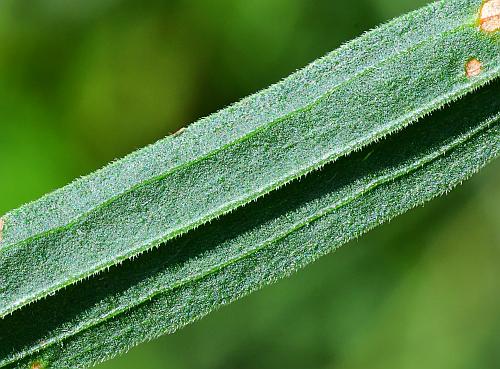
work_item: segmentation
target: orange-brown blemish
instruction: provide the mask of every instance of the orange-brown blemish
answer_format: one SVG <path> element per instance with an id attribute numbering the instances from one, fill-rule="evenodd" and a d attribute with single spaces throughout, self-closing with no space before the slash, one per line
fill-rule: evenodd
<path id="1" fill-rule="evenodd" d="M 31 369 L 43 369 L 43 368 L 42 364 L 38 361 L 36 361 L 31 364 Z"/>
<path id="2" fill-rule="evenodd" d="M 465 67 L 466 75 L 469 78 L 476 76 L 480 74 L 482 70 L 482 64 L 479 60 L 474 58 L 475 59 L 472 59 L 467 62 Z"/>
<path id="3" fill-rule="evenodd" d="M 2 241 L 3 237 L 3 231 L 5 223 L 4 219 L 2 218 L 0 218 L 0 242 Z"/>
<path id="4" fill-rule="evenodd" d="M 500 0 L 486 0 L 483 4 L 481 8 L 479 20 L 481 30 L 488 32 L 492 32 L 496 31 L 500 29 Z"/>

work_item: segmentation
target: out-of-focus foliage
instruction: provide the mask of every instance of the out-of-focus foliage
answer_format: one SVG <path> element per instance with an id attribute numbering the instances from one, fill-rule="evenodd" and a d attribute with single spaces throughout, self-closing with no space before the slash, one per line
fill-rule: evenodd
<path id="1" fill-rule="evenodd" d="M 4 213 L 120 156 L 283 77 L 299 67 L 383 21 L 422 5 L 425 1 L 364 0 L 353 2 L 330 0 L 200 0 L 196 1 L 36 0 L 28 2 L 5 0 L 0 5 L 0 154 L 1 160 L 0 213 Z M 297 275 L 234 304 L 185 329 L 133 350 L 127 355 L 102 365 L 101 368 L 304 368 L 464 368 L 493 367 L 500 362 L 498 350 L 500 331 L 498 267 L 500 260 L 500 217 L 499 168 L 498 162 L 456 192 L 376 230 L 361 241 L 339 251 L 340 255 L 326 257 Z"/>

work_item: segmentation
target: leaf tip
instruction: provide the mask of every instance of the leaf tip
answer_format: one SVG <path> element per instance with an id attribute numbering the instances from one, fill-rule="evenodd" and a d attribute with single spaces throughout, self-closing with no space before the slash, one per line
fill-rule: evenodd
<path id="1" fill-rule="evenodd" d="M 479 24 L 482 31 L 489 32 L 494 32 L 500 29 L 500 0 L 486 0 L 483 4 L 480 11 Z"/>
<path id="2" fill-rule="evenodd" d="M 466 63 L 465 68 L 466 76 L 469 78 L 474 77 L 480 74 L 482 70 L 482 64 L 478 59 L 474 58 L 472 59 L 471 59 Z"/>

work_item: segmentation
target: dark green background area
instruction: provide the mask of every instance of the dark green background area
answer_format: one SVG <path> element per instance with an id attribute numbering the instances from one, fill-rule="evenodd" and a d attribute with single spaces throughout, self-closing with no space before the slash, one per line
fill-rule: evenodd
<path id="1" fill-rule="evenodd" d="M 387 20 L 425 4 L 420 0 L 194 0 L 190 1 L 50 0 L 5 0 L 0 5 L 0 214 L 34 199 L 129 152 L 173 132 L 180 127 L 225 106 L 280 79 L 359 34 Z M 500 359 L 500 162 L 496 162 L 445 198 L 439 199 L 396 219 L 285 280 L 241 300 L 172 335 L 139 346 L 126 355 L 101 365 L 100 369 L 123 368 L 234 368 L 437 369 L 498 367 Z"/>

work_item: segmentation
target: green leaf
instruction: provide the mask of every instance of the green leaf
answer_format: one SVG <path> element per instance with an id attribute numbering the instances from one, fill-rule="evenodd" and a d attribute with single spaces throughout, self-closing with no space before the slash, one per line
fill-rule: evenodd
<path id="1" fill-rule="evenodd" d="M 55 368 L 74 368 L 85 367 L 125 351 L 135 344 L 175 330 L 213 310 L 292 272 L 385 221 L 450 189 L 474 173 L 500 153 L 500 80 L 387 139 L 324 167 L 322 171 L 316 172 L 222 218 L 99 275 L 67 288 L 53 296 L 22 309 L 0 321 L 0 367 L 24 368 L 36 361 Z"/>
<path id="2" fill-rule="evenodd" d="M 500 83 L 495 79 L 500 73 L 500 38 L 498 32 L 487 32 L 481 28 L 481 0 L 444 0 L 397 19 L 353 41 L 271 87 L 194 124 L 179 134 L 166 138 L 3 217 L 0 229 L 0 356 L 0 367 L 21 368 L 37 365 L 59 368 L 87 367 L 117 354 L 140 342 L 174 330 L 239 297 L 288 274 L 385 221 L 452 188 L 494 158 L 500 152 Z"/>
<path id="3" fill-rule="evenodd" d="M 182 134 L 162 140 L 37 201 L 5 215 L 0 257 L 0 317 L 51 293 L 191 230 L 263 195 L 299 177 L 404 127 L 432 111 L 495 78 L 500 72 L 500 46 L 498 35 L 480 30 L 477 25 L 481 4 L 480 0 L 449 0 L 436 3 L 387 24 L 346 45 L 275 85 L 188 127 Z M 478 75 L 466 77 L 465 66 L 470 59 L 481 61 L 481 69 Z"/>

